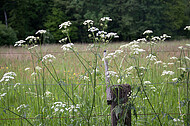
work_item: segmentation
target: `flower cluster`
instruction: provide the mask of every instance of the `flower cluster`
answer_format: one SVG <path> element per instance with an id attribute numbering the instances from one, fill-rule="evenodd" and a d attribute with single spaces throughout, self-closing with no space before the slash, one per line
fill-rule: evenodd
<path id="1" fill-rule="evenodd" d="M 17 110 L 18 112 L 23 111 L 29 106 L 27 105 L 24 104 L 20 105 L 18 108 L 17 106 Z"/>
<path id="2" fill-rule="evenodd" d="M 81 74 L 80 79 L 87 81 L 91 81 L 90 80 L 88 76 L 84 76 L 82 75 Z"/>
<path id="3" fill-rule="evenodd" d="M 67 108 L 66 106 L 68 105 L 61 103 L 63 102 L 55 102 L 51 108 L 52 109 L 54 110 L 54 114 L 57 113 L 61 112 L 62 113 L 67 111 L 71 112 L 72 111 L 76 112 L 79 110 L 76 110 L 80 108 L 78 104 L 75 105 L 77 106 L 71 105 L 69 105 L 71 106 Z"/>
<path id="4" fill-rule="evenodd" d="M 72 43 L 67 43 L 69 44 L 64 44 L 61 48 L 65 51 L 67 51 L 73 48 L 74 44 Z"/>
<path id="5" fill-rule="evenodd" d="M 87 30 L 91 32 L 99 31 L 99 29 L 95 27 L 92 27 Z"/>
<path id="6" fill-rule="evenodd" d="M 67 41 L 67 37 L 65 38 L 64 38 L 58 41 L 61 43 L 66 42 Z"/>
<path id="7" fill-rule="evenodd" d="M 52 62 L 52 59 L 56 59 L 56 57 L 55 56 L 51 54 L 46 54 L 48 55 L 45 55 L 42 59 L 43 62 L 47 60 L 50 62 Z"/>
<path id="8" fill-rule="evenodd" d="M 105 59 L 109 59 L 117 57 L 117 55 L 121 54 L 123 51 L 124 50 L 115 50 L 115 52 L 111 53 L 108 54 L 108 55 L 103 58 L 102 59 L 103 62 Z"/>
<path id="9" fill-rule="evenodd" d="M 2 97 L 3 98 L 7 93 L 3 93 L 2 95 L 0 92 L 0 101 Z"/>
<path id="10" fill-rule="evenodd" d="M 18 41 L 14 43 L 16 44 L 14 45 L 15 47 L 18 46 L 23 46 L 21 45 L 27 41 L 21 40 Z"/>
<path id="11" fill-rule="evenodd" d="M 104 22 L 105 21 L 111 21 L 113 20 L 109 17 L 104 17 L 99 20 Z"/>
<path id="12" fill-rule="evenodd" d="M 84 21 L 83 25 L 93 25 L 94 21 L 90 20 L 85 20 L 87 21 Z"/>
<path id="13" fill-rule="evenodd" d="M 1 82 L 5 81 L 6 82 L 10 80 L 10 79 L 14 79 L 14 75 L 15 76 L 17 75 L 13 72 L 7 72 L 9 73 L 5 73 L 0 81 Z"/>
<path id="14" fill-rule="evenodd" d="M 187 26 L 183 29 L 186 30 L 190 30 L 190 26 Z"/>
<path id="15" fill-rule="evenodd" d="M 168 75 L 173 75 L 175 73 L 172 71 L 167 71 L 165 70 L 163 71 L 161 76 Z"/>
<path id="16" fill-rule="evenodd" d="M 136 55 L 140 54 L 141 52 L 145 52 L 145 50 L 140 48 L 139 43 L 138 41 L 133 41 L 129 43 L 121 46 L 119 47 L 124 50 L 124 49 L 128 48 L 132 51 L 129 53 Z"/>
<path id="17" fill-rule="evenodd" d="M 67 27 L 69 27 L 72 23 L 70 21 L 66 21 L 68 22 L 65 22 L 60 25 L 59 24 L 59 29 L 63 29 L 61 28 L 67 29 Z"/>
<path id="18" fill-rule="evenodd" d="M 114 78 L 114 76 L 117 77 L 118 77 L 118 74 L 116 72 L 112 71 L 107 71 L 106 73 L 107 77 L 113 76 Z"/>
<path id="19" fill-rule="evenodd" d="M 29 36 L 24 40 L 27 40 L 32 41 L 32 40 L 36 41 L 37 39 L 37 38 L 33 36 Z"/>
<path id="20" fill-rule="evenodd" d="M 39 30 L 34 34 L 44 34 L 48 31 L 45 30 Z"/>
<path id="21" fill-rule="evenodd" d="M 143 35 L 148 34 L 150 34 L 154 32 L 151 30 L 147 30 L 145 31 L 144 31 Z"/>
<path id="22" fill-rule="evenodd" d="M 151 54 L 149 54 L 146 58 L 146 59 L 150 59 L 152 61 L 157 61 L 156 58 L 157 57 Z"/>

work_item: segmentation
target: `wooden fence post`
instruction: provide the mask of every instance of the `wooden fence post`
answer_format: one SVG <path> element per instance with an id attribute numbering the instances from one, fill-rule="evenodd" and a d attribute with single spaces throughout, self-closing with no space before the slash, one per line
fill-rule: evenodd
<path id="1" fill-rule="evenodd" d="M 128 98 L 130 95 L 131 90 L 131 86 L 129 84 L 115 85 L 110 86 L 110 81 L 108 69 L 108 63 L 106 59 L 105 60 L 106 54 L 106 49 L 104 52 L 104 61 L 105 69 L 106 85 L 107 103 L 109 105 L 111 105 L 111 122 L 112 126 L 117 126 L 117 124 L 121 123 L 121 125 L 130 126 L 131 126 L 131 109 L 129 104 L 127 104 L 128 100 Z"/>

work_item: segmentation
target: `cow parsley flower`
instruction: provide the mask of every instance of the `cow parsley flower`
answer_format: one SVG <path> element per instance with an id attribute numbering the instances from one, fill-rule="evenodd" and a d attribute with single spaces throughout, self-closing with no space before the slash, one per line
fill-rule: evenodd
<path id="1" fill-rule="evenodd" d="M 58 41 L 61 42 L 59 43 L 66 42 L 67 41 L 67 37 L 65 38 L 64 38 Z"/>
<path id="2" fill-rule="evenodd" d="M 72 43 L 67 43 L 69 44 L 64 44 L 61 48 L 65 51 L 71 50 L 73 48 L 74 44 Z"/>
<path id="3" fill-rule="evenodd" d="M 51 54 L 47 54 L 42 58 L 42 62 L 48 60 L 46 61 L 52 62 L 52 59 L 56 59 L 57 58 L 53 55 Z"/>
<path id="4" fill-rule="evenodd" d="M 67 27 L 69 27 L 72 23 L 70 21 L 66 21 L 68 22 L 65 22 L 59 25 L 59 29 L 63 29 L 61 28 L 67 29 Z"/>
<path id="5" fill-rule="evenodd" d="M 14 75 L 15 76 L 17 75 L 13 72 L 7 72 L 9 73 L 5 73 L 0 81 L 0 83 L 4 81 L 6 82 L 10 80 L 10 79 L 14 79 Z"/>
<path id="6" fill-rule="evenodd" d="M 167 71 L 165 70 L 163 71 L 161 76 L 168 75 L 173 75 L 175 73 L 172 71 Z"/>
<path id="7" fill-rule="evenodd" d="M 190 30 L 190 26 L 187 26 L 183 29 L 186 30 Z"/>
<path id="8" fill-rule="evenodd" d="M 112 71 L 108 71 L 107 70 L 106 75 L 109 75 L 107 77 L 113 76 L 114 78 L 114 76 L 118 77 L 118 74 L 116 72 Z"/>
<path id="9" fill-rule="evenodd" d="M 145 86 L 147 84 L 151 84 L 151 82 L 149 81 L 144 81 Z"/>
<path id="10" fill-rule="evenodd" d="M 150 34 L 154 32 L 151 30 L 147 30 L 145 31 L 144 31 L 143 35 L 148 34 Z"/>
<path id="11" fill-rule="evenodd" d="M 156 56 L 155 56 L 151 54 L 148 54 L 150 55 L 145 58 L 152 60 L 151 61 L 155 60 L 156 62 Z"/>
<path id="12" fill-rule="evenodd" d="M 153 64 L 161 64 L 163 62 L 161 61 L 157 61 Z"/>
<path id="13" fill-rule="evenodd" d="M 16 44 L 14 45 L 15 47 L 18 46 L 23 46 L 21 45 L 27 41 L 21 40 L 18 41 L 14 43 Z"/>
<path id="14" fill-rule="evenodd" d="M 99 29 L 95 27 L 90 27 L 92 28 L 88 29 L 88 31 L 93 32 L 100 30 Z"/>
<path id="15" fill-rule="evenodd" d="M 39 30 L 34 34 L 45 34 L 46 32 L 46 30 Z"/>
<path id="16" fill-rule="evenodd" d="M 36 41 L 37 39 L 37 38 L 33 36 L 29 36 L 24 40 L 27 40 L 32 41 L 32 40 Z"/>
<path id="17" fill-rule="evenodd" d="M 104 17 L 99 20 L 104 22 L 105 21 L 111 21 L 113 20 L 109 17 Z"/>
<path id="18" fill-rule="evenodd" d="M 170 59 L 171 59 L 175 60 L 179 58 L 175 57 L 170 57 Z"/>
<path id="19" fill-rule="evenodd" d="M 94 22 L 91 20 L 87 20 L 83 22 L 83 25 L 89 25 L 87 24 L 92 25 L 93 25 Z"/>

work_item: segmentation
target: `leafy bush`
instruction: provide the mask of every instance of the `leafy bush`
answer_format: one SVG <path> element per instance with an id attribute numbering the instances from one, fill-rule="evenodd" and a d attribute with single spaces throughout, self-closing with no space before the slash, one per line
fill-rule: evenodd
<path id="1" fill-rule="evenodd" d="M 0 22 L 0 46 L 5 45 L 12 45 L 16 42 L 14 41 L 17 41 L 17 36 L 15 31 L 10 27 L 6 28 L 6 25 L 2 24 L 2 22 Z"/>

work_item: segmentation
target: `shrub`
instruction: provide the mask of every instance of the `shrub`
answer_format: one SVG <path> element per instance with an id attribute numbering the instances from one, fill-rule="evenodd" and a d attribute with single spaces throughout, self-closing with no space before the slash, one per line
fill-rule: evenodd
<path id="1" fill-rule="evenodd" d="M 15 31 L 10 27 L 5 27 L 7 26 L 1 23 L 3 22 L 0 22 L 0 46 L 5 45 L 12 45 L 16 42 L 14 41 L 17 41 L 17 36 Z"/>

